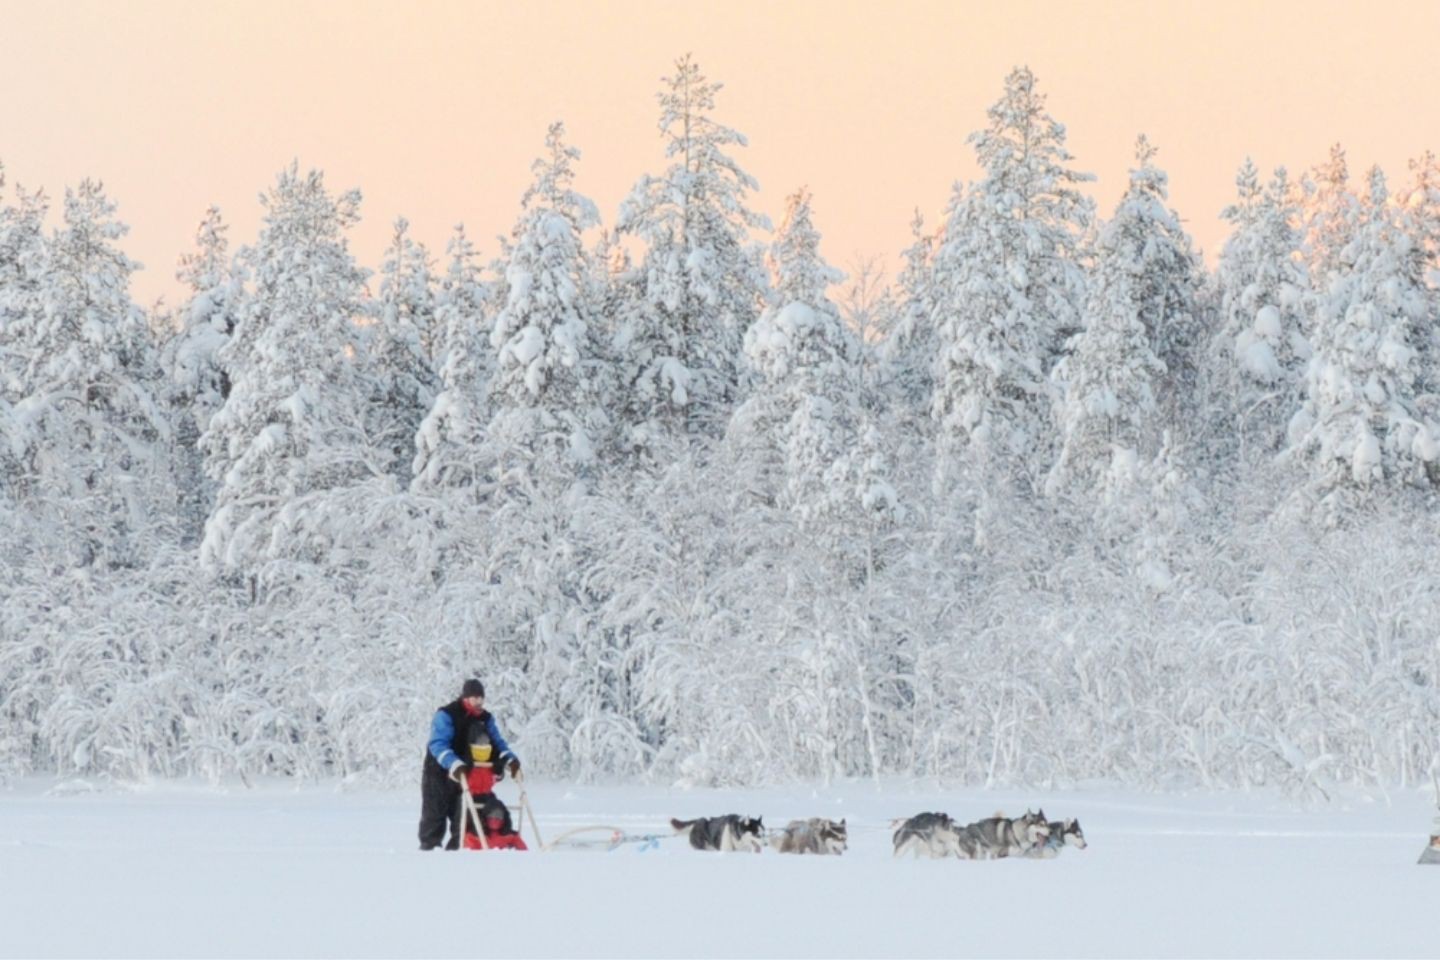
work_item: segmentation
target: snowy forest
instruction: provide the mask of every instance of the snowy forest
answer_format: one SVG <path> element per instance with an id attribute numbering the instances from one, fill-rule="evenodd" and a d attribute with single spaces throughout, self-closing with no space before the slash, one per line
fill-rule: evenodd
<path id="1" fill-rule="evenodd" d="M 556 122 L 542 138 L 512 231 L 489 249 L 457 226 L 443 251 L 426 250 L 400 218 L 378 270 L 359 264 L 348 243 L 362 197 L 294 164 L 264 190 L 262 227 L 242 242 L 211 207 L 177 268 L 185 302 L 137 306 L 116 203 L 95 180 L 65 190 L 63 204 L 13 182 L 0 186 L 0 780 L 36 773 L 121 780 L 285 776 L 406 785 L 418 776 L 429 715 L 474 674 L 528 770 L 543 778 L 639 777 L 701 786 L 901 776 L 972 785 L 1071 785 L 1096 778 L 1144 788 L 1270 786 L 1304 796 L 1347 784 L 1428 784 L 1440 732 L 1440 161 L 1427 152 L 1398 177 L 1350 171 L 1341 146 L 1301 174 L 1240 168 L 1226 241 L 1209 269 L 1169 205 L 1162 153 L 1140 136 L 1123 198 L 1100 211 L 1032 72 L 1015 68 L 970 139 L 980 173 L 920 216 L 893 279 L 877 260 L 830 264 L 814 221 L 825 200 L 795 188 L 777 226 L 755 211 L 760 186 L 744 169 L 745 136 L 726 124 L 720 87 L 685 56 L 659 87 L 656 159 L 617 211 L 602 212 L 573 186 L 582 155 Z"/>

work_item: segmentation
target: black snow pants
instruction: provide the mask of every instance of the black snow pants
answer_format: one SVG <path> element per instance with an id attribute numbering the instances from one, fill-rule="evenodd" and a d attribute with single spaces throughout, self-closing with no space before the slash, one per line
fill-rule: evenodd
<path id="1" fill-rule="evenodd" d="M 443 774 L 436 776 L 428 770 L 422 775 L 422 811 L 419 827 L 419 842 L 422 850 L 432 849 L 440 845 L 445 839 L 447 823 L 450 829 L 449 841 L 444 845 L 447 850 L 455 850 L 459 848 L 461 834 L 459 821 L 461 786 Z"/>

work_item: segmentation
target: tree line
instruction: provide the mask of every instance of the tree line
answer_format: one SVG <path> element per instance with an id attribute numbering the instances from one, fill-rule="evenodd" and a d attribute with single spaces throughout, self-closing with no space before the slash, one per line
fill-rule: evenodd
<path id="1" fill-rule="evenodd" d="M 1208 270 L 1172 208 L 1155 146 L 1140 136 L 1124 196 L 1101 218 L 1031 71 L 1017 67 L 971 141 L 981 176 L 956 185 L 934 229 L 919 215 L 893 284 L 869 261 L 842 273 L 824 260 L 807 189 L 790 194 L 778 228 L 751 208 L 759 186 L 736 159 L 747 140 L 717 119 L 718 85 L 684 56 L 660 90 L 661 172 L 639 179 L 609 226 L 573 184 L 581 153 L 550 126 L 513 228 L 488 261 L 460 226 L 437 259 L 400 218 L 378 272 L 360 265 L 347 243 L 362 200 L 291 164 L 265 193 L 259 235 L 234 250 L 219 210 L 210 208 L 176 274 L 189 294 L 176 309 L 135 305 L 116 207 L 95 180 L 66 191 L 56 228 L 44 192 L 13 188 L 0 215 L 0 775 L 411 778 L 428 714 L 461 675 L 482 674 L 532 768 L 562 777 L 657 776 L 704 784 L 899 774 L 977 783 L 1071 783 L 1098 776 L 1140 785 L 1272 785 L 1323 792 L 1329 784 L 1428 781 L 1440 713 L 1434 509 L 1440 457 L 1440 164 L 1426 152 L 1397 190 L 1377 168 L 1353 182 L 1341 147 L 1299 179 L 1242 166 L 1217 267 Z"/>

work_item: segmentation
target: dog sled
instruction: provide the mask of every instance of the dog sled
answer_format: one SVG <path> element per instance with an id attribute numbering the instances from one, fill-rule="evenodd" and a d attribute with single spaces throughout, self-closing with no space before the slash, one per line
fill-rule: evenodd
<path id="1" fill-rule="evenodd" d="M 517 804 L 519 811 L 518 819 L 512 828 L 508 809 L 493 793 L 494 779 L 489 770 L 478 767 L 472 770 L 460 796 L 461 848 L 469 850 L 493 850 L 497 849 L 528 850 L 522 836 L 527 813 L 531 822 L 531 829 L 539 849 L 545 849 L 533 811 L 530 806 L 522 775 L 518 770 L 514 778 L 520 789 Z"/>

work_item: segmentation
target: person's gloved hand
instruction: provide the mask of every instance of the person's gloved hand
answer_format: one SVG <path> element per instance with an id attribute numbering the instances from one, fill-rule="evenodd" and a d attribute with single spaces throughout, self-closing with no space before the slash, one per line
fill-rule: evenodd
<path id="1" fill-rule="evenodd" d="M 509 773 L 512 778 L 516 777 L 520 771 L 520 763 L 518 759 L 512 756 L 508 761 L 506 767 Z"/>
<path id="2" fill-rule="evenodd" d="M 467 782 L 468 768 L 463 762 L 458 760 L 449 767 L 449 776 L 451 780 L 463 786 Z"/>

